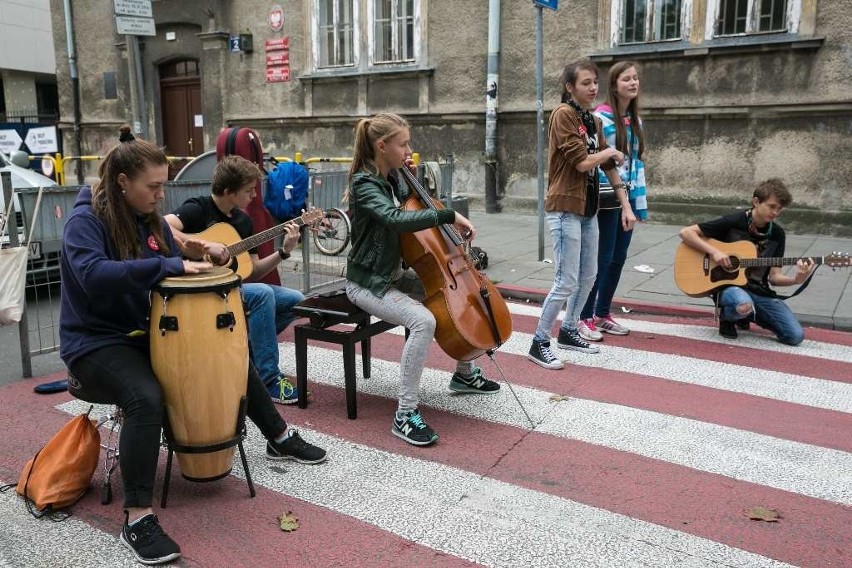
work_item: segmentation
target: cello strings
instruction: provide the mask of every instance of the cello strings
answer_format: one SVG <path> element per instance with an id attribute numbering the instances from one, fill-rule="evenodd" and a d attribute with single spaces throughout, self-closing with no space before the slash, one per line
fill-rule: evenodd
<path id="1" fill-rule="evenodd" d="M 530 425 L 530 430 L 535 430 L 536 426 L 524 405 L 516 393 L 511 382 L 506 377 L 502 369 L 496 360 L 493 351 L 488 351 L 487 354 L 490 359 L 497 369 L 504 383 L 508 386 L 511 393 L 526 417 Z"/>

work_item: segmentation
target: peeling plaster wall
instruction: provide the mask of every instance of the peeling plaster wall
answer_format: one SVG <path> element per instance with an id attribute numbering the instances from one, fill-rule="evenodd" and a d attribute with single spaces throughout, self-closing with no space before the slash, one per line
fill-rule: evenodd
<path id="1" fill-rule="evenodd" d="M 456 160 L 455 192 L 484 193 L 485 84 L 488 23 L 487 2 L 422 0 L 422 56 L 417 70 L 382 74 L 343 73 L 332 79 L 312 70 L 311 0 L 278 0 L 284 11 L 284 30 L 274 33 L 267 27 L 268 2 L 258 0 L 153 2 L 159 36 L 143 39 L 146 91 L 152 137 L 160 136 L 157 63 L 189 55 L 201 61 L 206 147 L 211 148 L 219 128 L 232 124 L 258 129 L 267 150 L 274 155 L 338 156 L 351 154 L 353 126 L 360 115 L 387 110 L 400 112 L 411 120 L 413 148 L 430 160 L 452 152 Z M 852 208 L 852 190 L 843 181 L 852 178 L 852 98 L 852 39 L 852 13 L 844 3 L 815 0 L 814 35 L 825 40 L 817 47 L 761 49 L 734 53 L 721 51 L 645 59 L 641 63 L 642 98 L 647 134 L 647 173 L 652 199 L 686 196 L 743 197 L 758 181 L 774 175 L 786 179 L 798 202 L 829 209 Z M 498 188 L 508 197 L 531 200 L 536 197 L 535 128 L 535 11 L 529 2 L 503 1 L 502 8 L 498 129 Z M 94 0 L 74 0 L 83 104 L 85 147 L 91 152 L 108 146 L 118 125 L 129 119 L 130 104 L 123 38 L 115 35 L 110 11 Z M 572 0 L 556 12 L 544 11 L 544 117 L 559 101 L 559 75 L 566 62 L 606 50 L 610 0 Z M 71 111 L 61 0 L 51 0 L 63 124 L 68 133 Z M 291 82 L 266 83 L 264 40 L 289 36 Z M 235 55 L 227 51 L 227 34 L 252 33 L 255 52 Z M 118 100 L 103 101 L 103 71 L 117 72 Z M 162 36 L 167 29 L 177 32 L 177 42 L 166 42 Z M 702 0 L 693 0 L 693 12 L 703 19 Z M 602 66 L 600 101 L 605 93 L 606 64 Z M 202 9 L 210 7 L 216 13 L 212 23 Z"/>

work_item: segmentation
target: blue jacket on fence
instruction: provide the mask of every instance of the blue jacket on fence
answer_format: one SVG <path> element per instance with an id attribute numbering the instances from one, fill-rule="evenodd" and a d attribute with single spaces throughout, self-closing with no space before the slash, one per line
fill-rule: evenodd
<path id="1" fill-rule="evenodd" d="M 309 176 L 305 167 L 295 162 L 281 162 L 268 175 L 266 192 L 264 198 L 264 206 L 275 218 L 281 222 L 291 219 L 300 215 L 306 204 L 309 182 Z"/>
<path id="2" fill-rule="evenodd" d="M 106 226 L 93 210 L 91 189 L 85 186 L 80 192 L 64 227 L 61 257 L 60 357 L 68 366 L 79 357 L 103 347 L 117 344 L 138 345 L 147 348 L 149 290 L 163 278 L 183 274 L 184 270 L 179 250 L 167 225 L 163 220 L 165 238 L 171 252 L 170 257 L 143 245 L 140 259 L 118 261 L 118 254 Z M 141 244 L 148 242 L 150 236 L 141 216 L 136 221 Z"/>

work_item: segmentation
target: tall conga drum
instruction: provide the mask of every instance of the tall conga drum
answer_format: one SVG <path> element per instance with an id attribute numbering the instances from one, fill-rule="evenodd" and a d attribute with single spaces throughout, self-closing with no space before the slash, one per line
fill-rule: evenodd
<path id="1" fill-rule="evenodd" d="M 226 267 L 216 267 L 208 273 L 165 278 L 152 289 L 150 340 L 152 367 L 162 387 L 167 415 L 171 429 L 171 441 L 183 446 L 197 447 L 218 444 L 235 438 L 241 400 L 246 394 L 249 357 L 246 320 L 240 293 L 240 277 Z M 235 449 L 233 445 L 227 449 L 206 453 L 183 453 L 176 449 L 182 476 L 193 481 L 208 481 L 226 476 L 231 470 Z"/>

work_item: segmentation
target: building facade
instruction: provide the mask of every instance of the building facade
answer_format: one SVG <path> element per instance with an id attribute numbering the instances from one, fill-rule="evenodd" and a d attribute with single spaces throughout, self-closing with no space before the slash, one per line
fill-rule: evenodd
<path id="1" fill-rule="evenodd" d="M 0 130 L 16 128 L 22 137 L 26 133 L 27 125 L 32 123 L 53 124 L 58 117 L 58 99 L 55 72 L 56 68 L 55 53 L 52 37 L 52 24 L 49 0 L 0 0 Z M 0 149 L 8 152 L 19 149 L 13 146 L 0 145 Z"/>
<path id="2" fill-rule="evenodd" d="M 536 130 L 535 9 L 531 2 L 438 0 L 181 0 L 151 0 L 156 35 L 139 38 L 139 57 L 128 56 L 127 36 L 117 36 L 111 0 L 73 0 L 71 4 L 79 73 L 83 154 L 101 154 L 114 144 L 118 125 L 141 118 L 140 129 L 175 155 L 195 155 L 214 148 L 217 132 L 226 125 L 255 127 L 272 155 L 338 156 L 351 154 L 353 126 L 357 118 L 381 111 L 399 112 L 411 120 L 413 148 L 432 160 L 452 154 L 456 164 L 453 190 L 477 197 L 485 193 L 486 167 L 496 167 L 497 192 L 506 206 L 536 202 Z M 564 0 L 557 11 L 544 10 L 544 117 L 559 101 L 559 75 L 567 61 L 589 56 L 602 67 L 603 86 L 609 64 L 627 58 L 639 61 L 647 139 L 648 186 L 653 200 L 741 199 L 760 180 L 778 175 L 788 182 L 800 203 L 830 210 L 852 208 L 848 154 L 852 151 L 852 42 L 849 37 L 852 14 L 848 0 Z M 63 132 L 69 138 L 74 126 L 66 47 L 64 1 L 51 0 Z M 499 5 L 497 76 L 488 76 L 489 6 Z M 496 164 L 485 166 L 486 107 L 496 110 Z M 134 60 L 141 62 L 140 112 L 133 113 Z"/>

